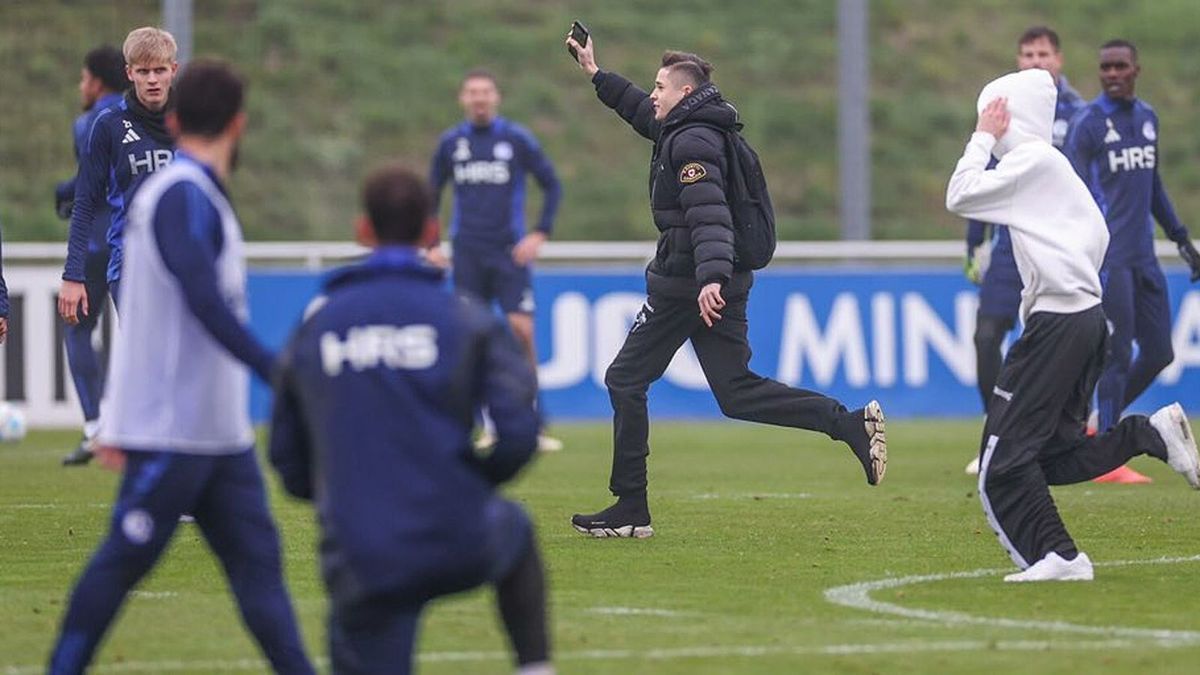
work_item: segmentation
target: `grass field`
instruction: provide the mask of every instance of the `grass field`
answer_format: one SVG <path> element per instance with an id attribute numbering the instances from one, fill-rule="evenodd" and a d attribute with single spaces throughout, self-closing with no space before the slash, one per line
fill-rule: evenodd
<path id="1" fill-rule="evenodd" d="M 534 515 L 550 573 L 554 646 L 563 673 L 957 673 L 972 672 L 1119 673 L 1191 673 L 1200 654 L 1200 616 L 1193 593 L 1200 578 L 1200 497 L 1165 466 L 1143 458 L 1134 465 L 1156 479 L 1152 486 L 1080 485 L 1054 491 L 1079 546 L 1099 564 L 1095 583 L 1011 586 L 999 580 L 1011 566 L 984 521 L 972 479 L 960 473 L 976 442 L 977 422 L 901 422 L 889 425 L 890 468 L 883 486 L 869 489 L 848 452 L 813 434 L 730 423 L 664 423 L 654 427 L 650 465 L 655 536 L 648 540 L 592 540 L 576 534 L 566 522 L 572 512 L 607 505 L 608 425 L 568 425 L 554 430 L 569 444 L 566 452 L 544 457 L 510 490 Z M 76 437 L 68 433 L 37 433 L 21 444 L 0 446 L 0 673 L 39 673 L 73 580 L 104 530 L 116 476 L 95 469 L 59 469 L 58 457 Z M 132 597 L 99 658 L 96 672 L 186 672 L 261 671 L 256 650 L 242 628 L 218 568 L 193 527 L 183 525 L 163 563 Z M 437 603 L 426 616 L 420 641 L 421 673 L 496 673 L 510 671 L 489 593 L 479 592 Z M 311 510 L 274 493 L 274 509 L 283 534 L 287 572 L 308 645 L 315 655 L 324 655 L 324 601 L 317 571 Z M 889 578 L 890 584 L 843 587 Z"/>

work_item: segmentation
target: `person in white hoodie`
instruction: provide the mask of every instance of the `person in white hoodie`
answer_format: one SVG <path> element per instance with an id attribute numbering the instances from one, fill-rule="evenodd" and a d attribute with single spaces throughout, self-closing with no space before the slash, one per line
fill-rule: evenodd
<path id="1" fill-rule="evenodd" d="M 1137 455 L 1147 454 L 1166 462 L 1200 490 L 1200 459 L 1189 423 L 1177 402 L 1149 416 L 1130 415 L 1106 433 L 1090 437 L 1084 432 L 1089 402 L 1104 361 L 1109 333 L 1102 308 L 1099 272 L 1109 239 L 1104 217 L 1070 163 L 1051 143 L 1057 93 L 1052 77 L 1045 70 L 1033 69 L 1001 76 L 984 87 L 978 99 L 979 122 L 948 184 L 946 208 L 959 216 L 1008 226 L 1023 287 L 1020 314 L 1026 330 L 1008 353 L 992 393 L 982 441 L 978 489 L 987 520 L 1020 571 L 1006 576 L 1004 581 L 1092 580 L 1094 567 L 1086 554 L 1079 551 L 1062 521 L 1047 486 L 1084 482 L 1110 471 Z M 999 160 L 993 170 L 985 170 L 992 154 Z"/>

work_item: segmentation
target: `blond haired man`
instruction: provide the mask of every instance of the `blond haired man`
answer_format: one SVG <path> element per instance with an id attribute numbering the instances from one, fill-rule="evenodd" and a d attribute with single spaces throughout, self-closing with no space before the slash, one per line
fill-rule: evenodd
<path id="1" fill-rule="evenodd" d="M 101 308 L 92 306 L 85 284 L 88 249 L 95 218 L 106 202 L 112 205 L 110 221 L 106 224 L 109 260 L 106 276 L 109 292 L 115 304 L 119 304 L 118 288 L 123 254 L 123 234 L 128 205 L 146 177 L 170 163 L 174 156 L 174 142 L 166 128 L 164 116 L 170 100 L 171 85 L 178 68 L 176 60 L 176 42 L 170 33 L 154 27 L 142 27 L 129 32 L 123 46 L 126 75 L 132 84 L 121 100 L 98 114 L 79 149 L 79 165 L 69 231 L 68 248 L 58 301 L 58 312 L 68 324 L 74 325 Z M 91 459 L 90 443 L 86 442 L 64 460 L 65 464 L 83 464 Z"/>

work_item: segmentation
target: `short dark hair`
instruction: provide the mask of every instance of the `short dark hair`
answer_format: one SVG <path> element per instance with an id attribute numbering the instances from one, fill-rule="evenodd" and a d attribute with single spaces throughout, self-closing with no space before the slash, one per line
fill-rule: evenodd
<path id="1" fill-rule="evenodd" d="M 1018 40 L 1018 47 L 1020 47 L 1040 39 L 1044 38 L 1048 40 L 1056 52 L 1061 50 L 1059 34 L 1048 26 L 1038 25 L 1029 28 L 1023 32 Z"/>
<path id="2" fill-rule="evenodd" d="M 363 202 L 375 236 L 381 243 L 412 244 L 418 241 L 432 209 L 431 192 L 421 174 L 400 163 L 390 163 L 375 169 L 366 180 L 363 191 Z"/>
<path id="3" fill-rule="evenodd" d="M 661 67 L 668 69 L 668 73 L 673 74 L 678 73 L 683 74 L 694 87 L 709 83 L 714 69 L 711 63 L 696 54 L 681 51 L 667 50 L 662 57 Z"/>
<path id="4" fill-rule="evenodd" d="M 1132 60 L 1136 63 L 1138 59 L 1138 51 L 1136 46 L 1131 42 L 1127 40 L 1119 38 L 1108 40 L 1108 41 L 1101 45 L 1100 49 L 1102 50 L 1112 48 L 1126 48 L 1130 51 Z"/>
<path id="5" fill-rule="evenodd" d="M 175 113 L 178 120 L 181 133 L 208 137 L 217 136 L 223 132 L 242 109 L 245 90 L 245 81 L 227 64 L 219 60 L 199 59 L 188 64 L 174 85 Z"/>
<path id="6" fill-rule="evenodd" d="M 493 72 L 484 68 L 473 68 L 464 74 L 460 81 L 460 89 L 469 81 L 473 79 L 485 79 L 489 81 L 499 90 L 498 80 Z"/>
<path id="7" fill-rule="evenodd" d="M 86 54 L 84 60 L 84 66 L 90 74 L 101 81 L 106 89 L 115 92 L 120 92 L 127 88 L 129 83 L 125 70 L 125 61 L 122 52 L 113 46 L 106 44 L 93 49 Z"/>

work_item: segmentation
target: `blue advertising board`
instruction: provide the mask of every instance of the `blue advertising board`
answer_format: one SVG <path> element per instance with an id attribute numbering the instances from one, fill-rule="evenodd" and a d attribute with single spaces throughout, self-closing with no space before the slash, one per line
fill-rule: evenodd
<path id="1" fill-rule="evenodd" d="M 975 388 L 974 329 L 977 294 L 958 269 L 947 266 L 910 267 L 778 267 L 757 274 L 748 309 L 754 371 L 794 386 L 822 391 L 853 407 L 877 397 L 891 416 L 979 416 L 983 410 Z M 536 328 L 543 405 L 551 420 L 608 419 L 612 412 L 603 383 L 604 371 L 616 353 L 645 298 L 642 271 L 634 268 L 546 268 L 535 272 Z M 1173 314 L 1173 341 L 1177 359 L 1133 408 L 1144 412 L 1178 399 L 1191 411 L 1200 407 L 1200 290 L 1192 290 L 1182 269 L 1167 270 Z M 250 286 L 253 328 L 270 346 L 281 346 L 318 289 L 320 276 L 310 272 L 252 272 Z M 686 344 L 650 392 L 650 411 L 658 417 L 720 417 L 693 352 Z M 255 420 L 265 419 L 270 406 L 265 388 L 256 384 L 252 399 Z"/>

